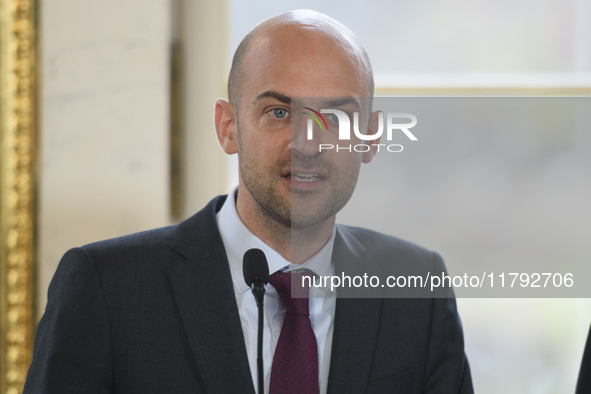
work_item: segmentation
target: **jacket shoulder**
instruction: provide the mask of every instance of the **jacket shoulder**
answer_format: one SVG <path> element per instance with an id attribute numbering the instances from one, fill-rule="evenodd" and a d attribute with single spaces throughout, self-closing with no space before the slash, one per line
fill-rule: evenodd
<path id="1" fill-rule="evenodd" d="M 426 278 L 431 275 L 447 274 L 445 263 L 439 254 L 423 247 L 396 237 L 371 230 L 355 227 L 338 225 L 337 229 L 340 236 L 344 241 L 349 250 L 354 250 L 367 267 L 372 267 L 376 272 L 386 276 L 394 275 L 399 276 L 419 276 Z"/>
<path id="2" fill-rule="evenodd" d="M 140 232 L 95 242 L 81 246 L 85 249 L 92 255 L 108 252 L 117 253 L 127 250 L 135 250 L 156 249 L 164 247 L 170 247 L 176 230 L 179 224 L 158 228 Z"/>
<path id="3" fill-rule="evenodd" d="M 416 259 L 432 259 L 434 252 L 416 244 L 393 236 L 364 228 L 341 225 L 337 225 L 337 229 L 345 239 L 353 237 L 365 248 L 368 254 L 379 253 L 391 254 L 389 256 L 407 256 Z"/>
<path id="4" fill-rule="evenodd" d="M 132 261 L 140 259 L 144 261 L 162 260 L 162 255 L 168 255 L 173 251 L 182 256 L 190 255 L 191 249 L 205 245 L 219 237 L 215 215 L 225 200 L 225 196 L 219 196 L 214 199 L 203 209 L 191 217 L 178 224 L 168 226 L 87 244 L 82 247 L 96 262 L 106 259 L 110 261 Z"/>

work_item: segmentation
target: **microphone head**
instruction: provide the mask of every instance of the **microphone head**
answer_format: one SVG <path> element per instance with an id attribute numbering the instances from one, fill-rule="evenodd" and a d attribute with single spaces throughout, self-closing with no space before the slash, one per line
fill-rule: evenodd
<path id="1" fill-rule="evenodd" d="M 267 259 L 263 251 L 256 248 L 248 250 L 244 255 L 243 260 L 243 272 L 246 284 L 251 287 L 256 280 L 260 280 L 266 285 L 269 279 L 269 271 Z"/>

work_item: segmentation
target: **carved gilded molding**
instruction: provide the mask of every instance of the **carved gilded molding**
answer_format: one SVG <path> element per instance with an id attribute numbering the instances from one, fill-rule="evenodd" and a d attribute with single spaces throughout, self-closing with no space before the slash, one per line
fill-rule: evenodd
<path id="1" fill-rule="evenodd" d="M 0 106 L 0 280 L 0 394 L 21 394 L 32 355 L 34 328 L 34 284 L 33 267 L 35 259 L 35 207 L 37 148 L 37 110 L 38 106 L 37 91 L 38 76 L 37 57 L 37 2 L 33 0 L 0 0 L 1 58 L 0 87 L 1 91 Z"/>

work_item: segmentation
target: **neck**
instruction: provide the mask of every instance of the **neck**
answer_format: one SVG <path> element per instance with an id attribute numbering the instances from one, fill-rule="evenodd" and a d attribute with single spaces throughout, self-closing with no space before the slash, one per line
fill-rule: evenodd
<path id="1" fill-rule="evenodd" d="M 295 264 L 300 264 L 305 262 L 314 255 L 320 251 L 329 240 L 333 230 L 335 221 L 335 217 L 334 216 L 329 219 L 313 226 L 299 227 L 292 227 L 291 236 L 291 262 Z"/>
<path id="2" fill-rule="evenodd" d="M 272 217 L 261 208 L 252 197 L 246 188 L 239 188 L 238 197 L 236 203 L 237 212 L 242 222 L 252 233 L 293 264 L 300 264 L 305 262 L 323 248 L 330 238 L 335 221 L 334 216 L 322 222 L 309 226 L 293 226 L 289 223 L 282 222 Z"/>

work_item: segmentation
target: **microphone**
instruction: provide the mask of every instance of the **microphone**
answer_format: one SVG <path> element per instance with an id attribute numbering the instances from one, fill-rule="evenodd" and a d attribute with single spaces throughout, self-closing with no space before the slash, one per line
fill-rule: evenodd
<path id="1" fill-rule="evenodd" d="M 255 298 L 258 310 L 258 324 L 257 347 L 257 361 L 259 394 L 264 394 L 264 384 L 263 361 L 262 349 L 264 316 L 264 302 L 265 286 L 268 282 L 269 278 L 269 271 L 267 259 L 263 251 L 259 249 L 254 248 L 249 250 L 244 254 L 243 261 L 243 273 L 246 284 L 250 287 Z"/>
<path id="2" fill-rule="evenodd" d="M 254 248 L 249 250 L 244 254 L 243 261 L 243 273 L 246 284 L 251 288 L 258 307 L 263 305 L 265 290 L 264 286 L 268 283 L 269 277 L 269 270 L 266 257 L 263 251 L 259 249 Z"/>

